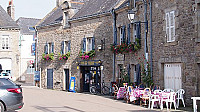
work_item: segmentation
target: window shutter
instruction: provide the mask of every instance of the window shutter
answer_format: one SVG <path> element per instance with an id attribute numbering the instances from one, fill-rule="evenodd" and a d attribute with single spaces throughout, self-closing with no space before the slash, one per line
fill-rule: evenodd
<path id="1" fill-rule="evenodd" d="M 71 41 L 72 40 L 68 41 L 68 52 L 70 52 L 71 48 Z"/>
<path id="2" fill-rule="evenodd" d="M 141 72 L 140 68 L 140 64 L 137 64 L 136 67 L 136 76 L 137 84 L 138 86 L 141 82 L 141 74 L 140 70 Z"/>
<path id="3" fill-rule="evenodd" d="M 45 54 L 48 54 L 48 46 L 47 41 L 44 49 L 45 50 Z"/>
<path id="4" fill-rule="evenodd" d="M 141 45 L 141 23 L 140 22 L 136 24 L 136 36 L 139 40 L 139 44 Z"/>
<path id="5" fill-rule="evenodd" d="M 169 13 L 166 13 L 166 31 L 167 41 L 168 43 L 171 39 L 170 32 L 170 27 L 169 29 L 170 25 Z"/>
<path id="6" fill-rule="evenodd" d="M 92 50 L 95 50 L 95 37 L 92 37 Z"/>
<path id="7" fill-rule="evenodd" d="M 83 38 L 83 50 L 82 48 L 83 52 L 86 52 L 86 38 Z"/>
<path id="8" fill-rule="evenodd" d="M 130 64 L 128 64 L 127 72 L 128 76 L 128 80 L 130 83 L 130 71 L 131 67 L 130 69 Z"/>
<path id="9" fill-rule="evenodd" d="M 54 42 L 51 43 L 51 49 L 52 47 L 51 52 L 52 53 L 54 53 Z"/>
<path id="10" fill-rule="evenodd" d="M 170 29 L 171 41 L 175 41 L 175 11 L 171 11 L 169 15 L 170 17 Z"/>
<path id="11" fill-rule="evenodd" d="M 61 54 L 64 54 L 64 41 L 62 41 L 61 44 Z"/>
<path id="12" fill-rule="evenodd" d="M 127 37 L 127 44 L 130 44 L 130 24 L 128 24 L 127 31 L 128 32 Z"/>
<path id="13" fill-rule="evenodd" d="M 122 43 L 125 43 L 125 35 L 126 37 L 125 28 L 126 28 L 125 25 L 122 27 Z"/>

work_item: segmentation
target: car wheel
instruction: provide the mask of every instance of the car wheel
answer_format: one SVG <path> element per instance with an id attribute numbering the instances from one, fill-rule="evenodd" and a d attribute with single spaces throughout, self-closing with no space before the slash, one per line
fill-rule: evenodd
<path id="1" fill-rule="evenodd" d="M 0 102 L 0 112 L 4 112 L 4 106 L 2 102 Z"/>

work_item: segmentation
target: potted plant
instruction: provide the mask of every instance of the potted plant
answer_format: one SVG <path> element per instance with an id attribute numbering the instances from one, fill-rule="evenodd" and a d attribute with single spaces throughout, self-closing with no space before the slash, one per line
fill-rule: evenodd
<path id="1" fill-rule="evenodd" d="M 47 54 L 43 53 L 42 55 L 42 59 L 45 60 L 53 60 L 54 58 L 54 53 Z"/>

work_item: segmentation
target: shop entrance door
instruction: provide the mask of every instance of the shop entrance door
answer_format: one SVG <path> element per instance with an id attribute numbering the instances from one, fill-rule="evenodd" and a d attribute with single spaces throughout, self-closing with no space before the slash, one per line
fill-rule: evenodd
<path id="1" fill-rule="evenodd" d="M 83 83 L 83 92 L 89 92 L 90 90 L 89 89 L 91 85 L 97 85 L 97 83 L 100 87 L 101 83 L 101 73 L 100 75 L 101 71 L 100 73 L 100 67 L 83 67 L 82 74 L 83 81 L 82 79 Z"/>

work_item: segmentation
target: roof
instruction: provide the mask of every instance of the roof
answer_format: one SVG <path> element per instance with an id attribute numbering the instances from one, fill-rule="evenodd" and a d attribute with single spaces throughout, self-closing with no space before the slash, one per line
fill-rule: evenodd
<path id="1" fill-rule="evenodd" d="M 102 13 L 108 12 L 111 11 L 114 7 L 114 9 L 120 7 L 128 1 L 129 0 L 88 0 L 71 0 L 71 8 L 76 8 L 81 7 L 80 1 L 82 1 L 84 4 L 80 10 L 71 18 L 71 20 L 75 20 L 75 19 L 84 17 L 91 16 Z M 63 15 L 62 8 L 61 6 L 54 8 L 43 20 L 42 19 L 38 25 L 39 27 L 44 26 L 53 25 L 61 23 L 62 19 L 63 19 Z M 79 2 L 76 2 L 77 1 Z"/>
<path id="2" fill-rule="evenodd" d="M 32 28 L 41 20 L 39 19 L 31 18 L 27 18 L 21 17 L 16 21 L 20 28 L 20 33 L 22 34 L 29 35 L 33 35 L 34 33 L 35 32 L 30 29 Z"/>
<path id="3" fill-rule="evenodd" d="M 53 24 L 60 23 L 62 20 L 63 16 L 62 7 L 60 6 L 61 7 L 57 7 L 52 10 L 48 15 L 46 15 L 44 19 L 40 21 L 39 26 L 44 26 Z"/>
<path id="4" fill-rule="evenodd" d="M 50 25 L 59 24 L 63 19 L 63 14 L 62 7 L 60 6 L 58 7 L 56 7 L 48 14 L 39 22 L 41 23 L 38 23 L 38 26 L 46 26 Z M 71 0 L 71 8 L 74 9 L 79 9 L 85 4 L 83 3 L 89 1 L 87 0 Z"/>
<path id="5" fill-rule="evenodd" d="M 19 27 L 15 21 L 11 18 L 1 6 L 0 4 L 0 28 L 19 28 Z"/>
<path id="6" fill-rule="evenodd" d="M 91 0 L 85 4 L 81 9 L 80 11 L 75 14 L 73 18 L 77 18 L 81 17 L 95 14 L 104 12 L 112 10 L 112 8 L 114 8 L 116 4 L 118 4 L 119 1 L 122 1 L 120 0 Z"/>

